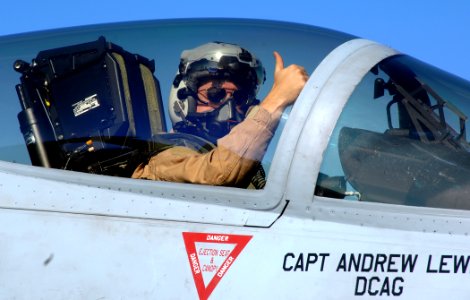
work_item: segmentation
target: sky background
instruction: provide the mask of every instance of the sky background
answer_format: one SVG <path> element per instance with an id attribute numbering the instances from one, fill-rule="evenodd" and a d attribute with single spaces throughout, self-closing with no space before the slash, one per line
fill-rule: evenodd
<path id="1" fill-rule="evenodd" d="M 382 43 L 466 79 L 470 81 L 470 1 L 464 0 L 437 1 L 431 0 L 397 0 L 391 1 L 369 0 L 358 0 L 354 1 L 340 0 L 317 1 L 313 0 L 263 1 L 248 0 L 222 1 L 207 0 L 201 1 L 177 0 L 168 1 L 156 0 L 134 0 L 130 1 L 114 0 L 80 0 L 76 1 L 58 0 L 24 0 L 20 1 L 3 1 L 0 13 L 0 36 L 25 32 L 73 26 L 137 20 L 180 18 L 225 17 L 267 19 L 301 23 L 319 26 L 345 32 Z"/>

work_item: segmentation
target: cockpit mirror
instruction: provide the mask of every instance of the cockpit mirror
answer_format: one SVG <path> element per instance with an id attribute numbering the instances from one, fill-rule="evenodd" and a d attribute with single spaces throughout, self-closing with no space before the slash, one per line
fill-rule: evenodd
<path id="1" fill-rule="evenodd" d="M 385 81 L 381 78 L 377 78 L 374 83 L 374 99 L 380 98 L 380 97 L 384 96 L 386 85 Z"/>

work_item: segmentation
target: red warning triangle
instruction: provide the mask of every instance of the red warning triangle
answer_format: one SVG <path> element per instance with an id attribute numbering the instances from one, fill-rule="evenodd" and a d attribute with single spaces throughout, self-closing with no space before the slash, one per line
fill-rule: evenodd
<path id="1" fill-rule="evenodd" d="M 183 237 L 191 269 L 200 300 L 207 299 L 238 256 L 253 236 L 212 233 L 205 233 L 183 232 Z"/>

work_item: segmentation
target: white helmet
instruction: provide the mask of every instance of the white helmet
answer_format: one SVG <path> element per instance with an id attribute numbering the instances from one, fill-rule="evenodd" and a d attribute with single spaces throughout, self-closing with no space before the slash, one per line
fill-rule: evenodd
<path id="1" fill-rule="evenodd" d="M 211 42 L 190 50 L 182 51 L 179 67 L 170 92 L 169 103 L 169 114 L 175 131 L 184 132 L 198 135 L 213 142 L 228 133 L 233 126 L 244 119 L 244 115 L 236 112 L 235 105 L 245 112 L 251 106 L 260 103 L 255 99 L 261 85 L 265 80 L 265 71 L 261 63 L 253 54 L 237 45 L 219 42 Z M 197 113 L 196 108 L 198 99 L 197 93 L 198 87 L 210 80 L 227 80 L 233 82 L 238 88 L 231 99 L 221 106 L 213 111 L 204 113 Z"/>

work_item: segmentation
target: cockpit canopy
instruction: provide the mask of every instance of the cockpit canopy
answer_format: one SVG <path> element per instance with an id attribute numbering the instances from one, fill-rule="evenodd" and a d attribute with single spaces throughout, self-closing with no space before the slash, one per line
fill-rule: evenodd
<path id="1" fill-rule="evenodd" d="M 94 26 L 4 37 L 0 39 L 0 81 L 3 105 L 1 122 L 5 131 L 0 142 L 0 160 L 109 175 L 128 176 L 137 162 L 143 159 L 140 155 L 173 145 L 182 145 L 205 153 L 214 146 L 194 137 L 169 134 L 171 123 L 167 113 L 169 93 L 179 64 L 181 51 L 215 40 L 241 45 L 256 53 L 266 70 L 266 82 L 261 86 L 258 98 L 263 100 L 273 83 L 274 64 L 273 51 L 279 51 L 287 65 L 294 63 L 305 67 L 310 75 L 318 72 L 318 65 L 331 63 L 331 53 L 356 37 L 350 35 L 310 26 L 267 21 L 211 19 L 142 22 Z M 320 170 L 310 170 L 316 174 L 315 196 L 405 205 L 469 209 L 470 185 L 467 180 L 470 170 L 469 147 L 467 135 L 467 117 L 470 113 L 470 83 L 404 55 L 386 55 L 385 60 L 372 62 L 364 69 L 359 84 L 343 81 L 343 85 L 351 85 L 352 93 L 327 101 L 345 104 L 338 119 L 327 120 L 319 118 L 310 125 L 319 128 L 321 121 L 335 124 L 326 147 L 319 150 L 323 155 Z M 301 133 L 313 141 L 321 137 L 310 135 L 308 128 L 297 135 L 280 139 L 293 111 L 287 109 L 261 163 L 268 175 L 277 150 L 282 153 L 281 139 L 295 146 Z M 320 96 L 295 104 L 312 110 Z M 307 160 L 313 160 L 307 149 L 301 149 Z"/>
<path id="2" fill-rule="evenodd" d="M 176 73 L 182 51 L 212 41 L 223 41 L 245 46 L 255 53 L 266 67 L 267 80 L 257 96 L 262 100 L 272 84 L 274 60 L 271 52 L 275 50 L 282 54 L 286 61 L 304 65 L 311 72 L 332 49 L 353 37 L 324 29 L 296 24 L 242 20 L 182 20 L 127 23 L 119 25 L 104 25 L 37 33 L 37 40 L 33 37 L 23 40 L 21 36 L 4 37 L 0 42 L 0 63 L 7 67 L 0 69 L 2 76 L 11 80 L 0 82 L 3 98 L 10 103 L 1 121 L 15 129 L 7 133 L 0 146 L 6 150 L 0 152 L 0 159 L 43 166 L 105 173 L 103 162 L 110 156 L 127 155 L 134 147 L 152 149 L 147 141 L 157 134 L 168 131 L 171 127 L 166 107 L 172 82 Z M 96 161 L 83 158 L 104 148 L 108 150 Z M 270 149 L 265 163 L 268 170 L 275 146 Z M 274 30 L 281 33 L 282 38 L 270 34 Z M 16 116 L 20 112 L 20 130 Z M 25 141 L 29 149 L 29 155 L 24 148 Z M 19 102 L 14 86 L 18 86 Z M 12 64 L 19 74 L 10 69 Z M 135 86 L 135 82 L 142 84 L 141 88 Z M 121 162 L 112 162 L 117 164 L 121 168 Z"/>

